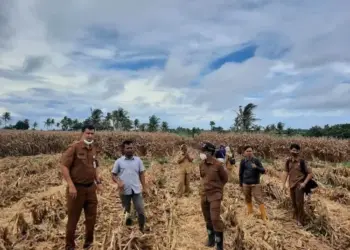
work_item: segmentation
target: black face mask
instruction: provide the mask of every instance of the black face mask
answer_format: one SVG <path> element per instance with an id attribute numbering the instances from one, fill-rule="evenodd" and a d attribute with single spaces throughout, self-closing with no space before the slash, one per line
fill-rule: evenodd
<path id="1" fill-rule="evenodd" d="M 297 157 L 299 154 L 300 153 L 291 153 L 293 157 Z"/>

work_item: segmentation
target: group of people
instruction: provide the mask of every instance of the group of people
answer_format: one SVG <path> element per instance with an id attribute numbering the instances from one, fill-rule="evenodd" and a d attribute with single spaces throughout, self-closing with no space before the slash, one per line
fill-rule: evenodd
<path id="1" fill-rule="evenodd" d="M 97 191 L 102 191 L 102 181 L 100 176 L 98 156 L 100 151 L 94 143 L 95 128 L 91 125 L 85 125 L 82 129 L 82 136 L 80 141 L 72 144 L 63 154 L 61 160 L 61 172 L 67 183 L 67 197 L 68 219 L 66 227 L 66 243 L 65 249 L 70 250 L 75 249 L 75 232 L 82 210 L 85 214 L 85 240 L 83 248 L 88 249 L 92 247 L 97 211 Z M 220 210 L 225 185 L 229 179 L 230 172 L 235 163 L 234 154 L 230 147 L 222 145 L 217 149 L 210 141 L 201 145 L 199 157 L 200 159 L 199 168 L 201 188 L 200 187 L 201 207 L 208 234 L 206 246 L 222 250 L 224 239 L 224 224 L 220 216 Z M 117 183 L 126 217 L 125 225 L 132 225 L 132 220 L 130 214 L 131 202 L 132 200 L 137 214 L 139 228 L 142 234 L 145 230 L 146 218 L 144 208 L 143 193 L 148 193 L 148 188 L 145 181 L 145 168 L 141 159 L 134 155 L 134 147 L 133 142 L 127 140 L 122 143 L 122 156 L 115 161 L 112 170 L 112 180 Z M 312 170 L 299 155 L 301 147 L 297 144 L 292 144 L 290 148 L 291 156 L 287 159 L 285 167 L 286 173 L 283 179 L 283 189 L 285 189 L 288 179 L 291 198 L 294 210 L 293 216 L 299 225 L 303 225 L 304 219 L 304 194 L 310 194 L 311 189 L 318 186 L 312 179 Z M 252 196 L 259 206 L 261 217 L 264 221 L 268 219 L 264 204 L 260 179 L 261 174 L 265 174 L 266 170 L 259 159 L 255 157 L 251 146 L 244 146 L 244 157 L 239 164 L 239 184 L 245 197 L 248 215 L 253 212 Z M 180 172 L 177 194 L 179 197 L 186 193 L 190 193 L 190 181 L 191 165 L 194 159 L 190 155 L 186 145 L 182 145 L 180 156 L 177 161 Z"/>

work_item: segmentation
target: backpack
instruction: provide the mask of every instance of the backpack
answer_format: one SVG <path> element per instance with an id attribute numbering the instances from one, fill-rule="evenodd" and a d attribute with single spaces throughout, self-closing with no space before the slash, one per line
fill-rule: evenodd
<path id="1" fill-rule="evenodd" d="M 311 192 L 311 190 L 317 188 L 318 186 L 317 182 L 313 180 L 313 176 L 308 182 L 305 187 L 304 190 L 306 194 L 312 193 Z M 304 175 L 303 182 L 306 179 L 308 174 L 306 168 L 305 160 L 301 159 L 300 158 L 300 163 L 301 171 Z M 288 172 L 290 171 L 289 167 L 290 159 L 288 159 L 286 163 L 288 171 Z"/>

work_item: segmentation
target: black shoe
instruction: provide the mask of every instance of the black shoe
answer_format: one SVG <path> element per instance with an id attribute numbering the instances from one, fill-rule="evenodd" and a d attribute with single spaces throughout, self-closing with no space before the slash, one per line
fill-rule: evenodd
<path id="1" fill-rule="evenodd" d="M 215 236 L 216 250 L 223 250 L 223 243 L 224 241 L 223 232 L 215 232 Z"/>
<path id="2" fill-rule="evenodd" d="M 126 224 L 127 226 L 131 226 L 132 224 L 132 220 L 129 216 L 126 220 Z"/>
<path id="3" fill-rule="evenodd" d="M 146 215 L 141 214 L 138 215 L 139 228 L 142 233 L 144 233 L 145 219 L 146 221 L 145 216 Z"/>
<path id="4" fill-rule="evenodd" d="M 207 242 L 205 246 L 210 247 L 214 247 L 215 245 L 215 234 L 212 227 L 208 226 L 207 225 L 208 238 Z"/>

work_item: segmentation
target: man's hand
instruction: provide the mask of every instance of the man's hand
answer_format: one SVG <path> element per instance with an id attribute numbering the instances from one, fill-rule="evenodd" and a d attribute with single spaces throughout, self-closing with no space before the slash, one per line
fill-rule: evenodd
<path id="1" fill-rule="evenodd" d="M 144 186 L 142 190 L 143 194 L 147 196 L 149 195 L 149 191 L 148 187 Z"/>
<path id="2" fill-rule="evenodd" d="M 69 194 L 74 200 L 77 196 L 77 191 L 75 185 L 74 187 L 74 183 L 73 185 L 69 185 Z"/>
<path id="3" fill-rule="evenodd" d="M 97 189 L 97 192 L 100 194 L 102 194 L 103 189 L 102 184 L 98 184 L 96 185 Z"/>
<path id="4" fill-rule="evenodd" d="M 299 189 L 301 189 L 305 188 L 306 184 L 305 183 L 301 183 L 299 186 Z"/>
<path id="5" fill-rule="evenodd" d="M 118 189 L 122 190 L 124 187 L 124 182 L 122 180 L 118 180 L 117 185 L 118 183 Z"/>

